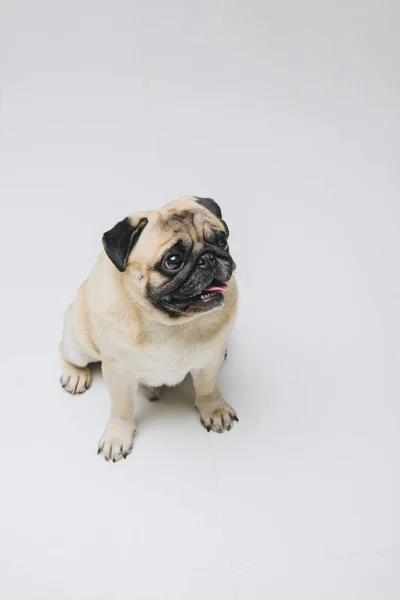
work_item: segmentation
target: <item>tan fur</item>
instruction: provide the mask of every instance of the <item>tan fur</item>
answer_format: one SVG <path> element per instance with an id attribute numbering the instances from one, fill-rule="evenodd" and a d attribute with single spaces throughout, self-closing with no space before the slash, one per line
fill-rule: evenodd
<path id="1" fill-rule="evenodd" d="M 107 460 L 117 461 L 131 452 L 135 426 L 133 414 L 133 399 L 140 385 L 146 386 L 154 397 L 158 397 L 160 385 L 172 386 L 181 382 L 188 373 L 192 373 L 196 395 L 195 401 L 204 427 L 220 432 L 230 429 L 237 413 L 221 398 L 216 381 L 224 357 L 227 339 L 235 317 L 237 301 L 237 288 L 234 276 L 230 281 L 223 308 L 207 313 L 175 321 L 153 307 L 144 294 L 148 281 L 160 286 L 165 277 L 152 268 L 166 248 L 170 247 L 178 237 L 189 236 L 194 243 L 198 243 L 211 227 L 223 230 L 221 222 L 192 198 L 186 197 L 169 204 L 160 210 L 133 214 L 130 219 L 137 220 L 145 217 L 149 220 L 129 258 L 126 272 L 119 272 L 103 251 L 99 257 L 87 281 L 82 284 L 73 303 L 66 312 L 64 332 L 60 350 L 64 360 L 63 386 L 70 392 L 83 391 L 90 385 L 89 363 L 101 361 L 104 379 L 111 395 L 111 416 L 98 448 Z M 181 213 L 193 214 L 193 224 L 182 224 L 175 216 Z"/>

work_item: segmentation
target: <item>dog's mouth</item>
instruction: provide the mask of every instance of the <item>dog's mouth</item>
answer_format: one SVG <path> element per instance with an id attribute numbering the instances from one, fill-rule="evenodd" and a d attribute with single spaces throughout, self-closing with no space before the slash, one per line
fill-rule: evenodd
<path id="1" fill-rule="evenodd" d="M 187 314 L 191 314 L 203 312 L 208 312 L 222 306 L 224 302 L 224 294 L 228 289 L 228 285 L 219 281 L 215 278 L 202 292 L 192 297 L 181 299 L 183 298 L 168 298 L 165 304 L 169 309 L 173 309 L 176 313 Z"/>
<path id="2" fill-rule="evenodd" d="M 228 289 L 228 284 L 219 282 L 215 278 L 210 285 L 204 289 L 200 295 L 200 297 L 203 301 L 207 301 L 211 298 L 216 295 L 225 293 Z"/>

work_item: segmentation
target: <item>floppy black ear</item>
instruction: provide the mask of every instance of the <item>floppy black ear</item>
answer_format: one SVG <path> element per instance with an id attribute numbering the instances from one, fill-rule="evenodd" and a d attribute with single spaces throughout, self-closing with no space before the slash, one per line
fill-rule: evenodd
<path id="1" fill-rule="evenodd" d="M 196 201 L 201 205 L 207 209 L 218 218 L 222 220 L 222 212 L 220 207 L 217 203 L 217 202 L 210 198 L 208 198 L 196 197 Z"/>
<path id="2" fill-rule="evenodd" d="M 213 214 L 221 221 L 225 228 L 227 235 L 229 235 L 229 229 L 226 223 L 222 218 L 222 212 L 220 207 L 217 202 L 210 198 L 196 197 L 196 201 L 201 205 L 207 209 Z"/>
<path id="3" fill-rule="evenodd" d="M 137 223 L 133 223 L 129 217 L 127 217 L 119 222 L 110 230 L 103 234 L 102 242 L 106 253 L 110 260 L 112 261 L 119 271 L 124 272 L 126 269 L 129 256 L 141 233 L 148 221 L 146 218 L 141 218 Z"/>

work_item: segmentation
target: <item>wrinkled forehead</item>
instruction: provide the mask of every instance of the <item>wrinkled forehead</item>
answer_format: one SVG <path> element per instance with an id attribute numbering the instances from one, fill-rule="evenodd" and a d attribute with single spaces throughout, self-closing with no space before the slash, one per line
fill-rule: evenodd
<path id="1" fill-rule="evenodd" d="M 158 214 L 158 218 L 151 225 L 149 229 L 154 237 L 156 239 L 164 245 L 173 244 L 174 241 L 179 239 L 191 245 L 196 245 L 211 241 L 216 231 L 225 231 L 224 227 L 220 220 L 207 210 L 201 209 L 186 209 L 178 211 L 171 208 Z"/>
<path id="2" fill-rule="evenodd" d="M 221 222 L 212 214 L 205 210 L 192 210 L 188 209 L 177 211 L 172 208 L 161 214 L 157 224 L 158 232 L 160 236 L 165 235 L 180 236 L 190 237 L 193 243 L 206 241 L 215 229 L 224 230 Z"/>

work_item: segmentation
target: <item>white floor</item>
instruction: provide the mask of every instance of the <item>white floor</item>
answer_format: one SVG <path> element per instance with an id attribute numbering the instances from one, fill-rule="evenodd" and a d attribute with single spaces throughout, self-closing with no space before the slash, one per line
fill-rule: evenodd
<path id="1" fill-rule="evenodd" d="M 399 2 L 386 0 L 321 2 L 305 1 L 97 1 L 2 0 L 0 7 L 1 403 L 0 408 L 0 597 L 9 600 L 397 600 L 400 596 L 400 248 L 399 153 L 400 83 Z M 240 312 L 220 384 L 241 419 L 232 432 L 219 437 L 200 428 L 189 385 L 153 405 L 142 399 L 138 408 L 139 429 L 133 454 L 120 464 L 107 464 L 96 455 L 96 445 L 108 415 L 108 396 L 99 374 L 92 389 L 82 397 L 69 397 L 59 386 L 60 361 L 57 355 L 63 312 L 99 252 L 102 232 L 131 211 L 156 207 L 187 192 L 214 197 L 224 209 L 241 287 Z"/>

